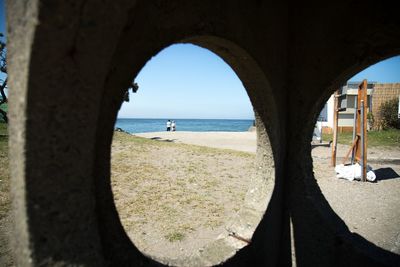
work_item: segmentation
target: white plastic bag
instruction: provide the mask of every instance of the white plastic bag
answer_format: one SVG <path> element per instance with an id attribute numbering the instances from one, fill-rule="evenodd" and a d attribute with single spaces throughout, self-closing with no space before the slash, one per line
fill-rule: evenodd
<path id="1" fill-rule="evenodd" d="M 341 178 L 346 179 L 350 181 L 357 180 L 361 180 L 362 170 L 361 166 L 357 163 L 356 163 L 352 165 L 346 165 L 346 166 L 342 164 L 335 166 L 335 170 L 337 174 L 337 178 Z M 368 164 L 367 167 L 367 180 L 372 182 L 376 180 L 376 176 L 372 169 Z"/>

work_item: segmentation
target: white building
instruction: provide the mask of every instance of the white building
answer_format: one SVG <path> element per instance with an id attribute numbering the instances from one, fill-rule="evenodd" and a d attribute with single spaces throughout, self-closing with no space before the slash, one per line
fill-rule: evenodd
<path id="1" fill-rule="evenodd" d="M 352 131 L 353 126 L 354 122 L 354 114 L 356 110 L 356 105 L 358 90 L 358 85 L 362 82 L 349 82 L 344 86 L 339 89 L 340 96 L 338 99 L 339 103 L 338 104 L 339 108 L 344 108 L 344 110 L 339 112 L 338 117 L 338 131 L 341 132 Z M 323 133 L 332 133 L 334 116 L 334 95 L 331 95 L 321 112 L 319 117 L 317 123 L 321 125 Z M 374 88 L 375 82 L 369 82 L 367 86 L 367 112 L 373 108 L 371 106 L 372 102 L 372 96 Z"/>

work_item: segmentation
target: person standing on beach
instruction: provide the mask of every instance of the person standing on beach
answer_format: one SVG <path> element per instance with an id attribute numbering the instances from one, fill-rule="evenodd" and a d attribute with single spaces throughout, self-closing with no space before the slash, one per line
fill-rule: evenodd
<path id="1" fill-rule="evenodd" d="M 171 129 L 171 122 L 169 119 L 166 124 L 167 124 L 167 129 L 165 130 L 170 131 Z"/>
<path id="2" fill-rule="evenodd" d="M 174 131 L 176 130 L 176 124 L 174 120 L 173 120 L 171 124 L 171 130 Z"/>

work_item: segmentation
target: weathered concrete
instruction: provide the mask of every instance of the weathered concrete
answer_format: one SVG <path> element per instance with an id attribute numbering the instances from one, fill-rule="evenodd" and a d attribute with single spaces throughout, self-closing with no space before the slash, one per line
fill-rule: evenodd
<path id="1" fill-rule="evenodd" d="M 171 1 L 111 1 L 49 1 L 45 0 L 11 1 L 7 2 L 11 134 L 10 147 L 15 225 L 15 251 L 18 266 L 58 265 L 117 266 L 153 266 L 159 264 L 141 254 L 130 241 L 121 225 L 113 201 L 110 183 L 110 147 L 115 119 L 126 88 L 148 60 L 162 49 L 174 43 L 189 42 L 209 49 L 223 58 L 236 71 L 247 90 L 259 120 L 266 129 L 259 132 L 259 163 L 264 166 L 266 178 L 274 172 L 275 180 L 266 212 L 253 237 L 253 242 L 222 265 L 227 266 L 269 266 L 297 264 L 301 266 L 382 265 L 398 265 L 399 257 L 372 244 L 363 238 L 351 233 L 325 200 L 313 178 L 310 142 L 315 119 L 324 102 L 335 89 L 360 70 L 383 59 L 400 53 L 400 23 L 395 4 L 374 1 L 312 2 L 293 4 L 286 1 Z"/>

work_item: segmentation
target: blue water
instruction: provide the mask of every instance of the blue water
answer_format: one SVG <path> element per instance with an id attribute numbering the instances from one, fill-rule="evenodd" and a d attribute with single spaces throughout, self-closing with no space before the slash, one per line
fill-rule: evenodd
<path id="1" fill-rule="evenodd" d="M 237 120 L 215 119 L 173 119 L 176 123 L 176 131 L 192 131 L 196 132 L 215 131 L 240 132 L 247 131 L 252 124 L 253 124 L 253 120 Z M 118 127 L 128 132 L 133 133 L 158 132 L 162 131 L 166 131 L 166 125 L 167 119 L 122 119 L 117 119 L 115 127 Z"/>

